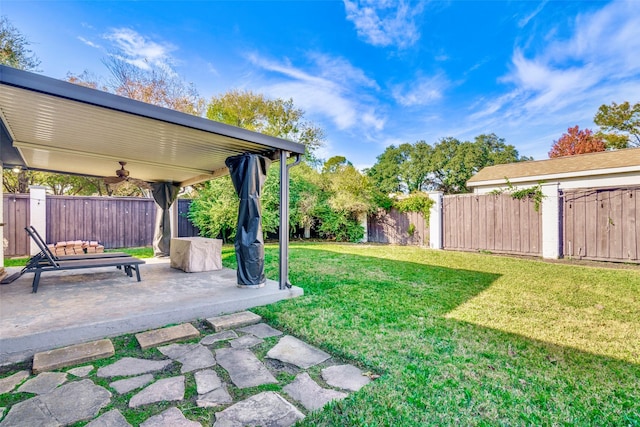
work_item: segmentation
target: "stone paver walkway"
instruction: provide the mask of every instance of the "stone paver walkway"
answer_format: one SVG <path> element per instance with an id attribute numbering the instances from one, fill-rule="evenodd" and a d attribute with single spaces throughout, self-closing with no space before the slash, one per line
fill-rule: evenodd
<path id="1" fill-rule="evenodd" d="M 196 405 L 211 410 L 214 427 L 251 426 L 265 425 L 287 427 L 304 418 L 307 413 L 320 409 L 330 401 L 343 399 L 372 380 L 355 366 L 342 364 L 323 351 L 258 321 L 253 313 L 242 313 L 207 320 L 218 332 L 205 335 L 196 340 L 193 332 L 180 343 L 166 345 L 166 330 L 143 334 L 141 345 L 149 346 L 149 337 L 160 336 L 154 349 L 143 354 L 156 354 L 147 358 L 124 357 L 97 370 L 86 362 L 54 372 L 43 372 L 33 376 L 27 371 L 20 371 L 0 378 L 0 396 L 11 393 L 24 398 L 6 408 L 0 408 L 0 427 L 33 426 L 64 426 L 87 420 L 89 427 L 122 427 L 131 426 L 123 414 L 132 410 L 151 408 L 151 414 L 140 425 L 146 427 L 203 426 L 189 413 L 183 413 L 180 408 Z M 128 408 L 112 406 L 115 395 L 125 397 Z M 278 391 L 258 392 L 263 384 L 272 384 Z M 192 332 L 190 326 L 178 326 L 175 330 L 185 329 Z M 195 388 L 187 390 L 187 384 L 195 384 Z M 257 356 L 267 354 L 262 360 Z"/>

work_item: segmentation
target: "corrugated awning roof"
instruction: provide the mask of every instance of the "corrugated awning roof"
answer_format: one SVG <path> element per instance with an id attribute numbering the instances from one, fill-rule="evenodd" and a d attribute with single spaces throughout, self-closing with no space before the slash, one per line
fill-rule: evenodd
<path id="1" fill-rule="evenodd" d="M 466 183 L 471 187 L 497 181 L 504 183 L 505 177 L 512 181 L 526 179 L 540 179 L 565 176 L 575 174 L 582 176 L 589 174 L 597 175 L 604 173 L 611 173 L 615 170 L 632 169 L 640 171 L 640 148 L 628 149 L 562 157 L 544 160 L 514 163 L 497 165 L 483 168 Z"/>
<path id="2" fill-rule="evenodd" d="M 304 145 L 265 135 L 81 86 L 0 65 L 0 117 L 6 132 L 2 137 L 2 156 L 4 162 L 11 166 L 20 158 L 26 168 L 95 176 L 114 176 L 120 161 L 125 161 L 131 177 L 151 182 L 167 181 L 187 185 L 217 177 L 226 173 L 225 161 L 227 157 L 247 152 L 267 155 L 282 150 L 297 154 L 304 154 Z M 19 156 L 10 156 L 8 144 L 17 150 Z"/>

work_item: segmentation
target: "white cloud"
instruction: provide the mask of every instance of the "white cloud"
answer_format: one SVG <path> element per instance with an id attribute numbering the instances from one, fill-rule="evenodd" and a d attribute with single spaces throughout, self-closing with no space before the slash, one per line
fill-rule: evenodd
<path id="1" fill-rule="evenodd" d="M 547 0 L 540 2 L 536 8 L 536 9 L 526 16 L 519 20 L 518 25 L 521 28 L 526 26 L 534 17 L 540 13 L 546 4 L 547 4 L 548 0 Z"/>
<path id="2" fill-rule="evenodd" d="M 573 30 L 567 38 L 559 39 L 557 33 L 551 41 L 542 35 L 540 40 L 546 43 L 540 50 L 527 54 L 522 47 L 516 47 L 512 56 L 510 72 L 498 81 L 514 85 L 510 91 L 480 104 L 479 109 L 468 117 L 470 121 L 478 121 L 477 126 L 490 123 L 497 127 L 515 129 L 519 127 L 547 129 L 556 128 L 561 132 L 578 123 L 582 127 L 593 127 L 592 119 L 599 106 L 610 102 L 637 101 L 640 97 L 640 21 L 640 9 L 634 0 L 613 2 L 592 13 L 578 15 L 573 22 Z"/>
<path id="3" fill-rule="evenodd" d="M 423 11 L 424 5 L 423 1 L 387 0 L 344 0 L 347 19 L 353 22 L 359 36 L 369 43 L 375 46 L 389 46 L 394 45 L 400 48 L 406 48 L 416 43 L 420 37 L 420 32 L 414 19 Z"/>
<path id="4" fill-rule="evenodd" d="M 394 86 L 392 89 L 392 94 L 395 100 L 400 104 L 404 106 L 422 106 L 430 104 L 442 98 L 444 90 L 451 85 L 448 79 L 441 74 L 428 77 L 419 77 L 410 82 Z"/>
<path id="5" fill-rule="evenodd" d="M 268 83 L 259 90 L 270 96 L 284 99 L 293 98 L 296 105 L 311 115 L 328 117 L 339 130 L 361 129 L 365 128 L 367 133 L 383 130 L 386 120 L 370 105 L 374 102 L 367 92 L 379 90 L 377 83 L 366 76 L 362 70 L 356 68 L 343 58 L 336 58 L 314 53 L 309 55 L 312 62 L 313 71 L 307 71 L 292 65 L 287 61 L 278 62 L 266 59 L 256 54 L 247 56 L 252 64 L 267 72 L 275 73 L 276 77 L 274 83 Z"/>
<path id="6" fill-rule="evenodd" d="M 101 49 L 101 46 L 81 36 L 78 36 L 78 39 L 82 42 L 88 46 L 93 47 L 91 48 Z"/>
<path id="7" fill-rule="evenodd" d="M 176 49 L 174 46 L 168 43 L 158 43 L 144 36 L 129 28 L 117 28 L 111 30 L 108 34 L 104 35 L 104 39 L 109 40 L 119 52 L 115 56 L 131 64 L 144 70 L 148 70 L 155 66 L 173 74 L 172 66 L 175 62 L 170 53 Z"/>

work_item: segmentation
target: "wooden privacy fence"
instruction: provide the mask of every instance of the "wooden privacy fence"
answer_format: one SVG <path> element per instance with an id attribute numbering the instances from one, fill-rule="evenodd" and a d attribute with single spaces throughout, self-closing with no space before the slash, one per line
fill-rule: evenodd
<path id="1" fill-rule="evenodd" d="M 24 229 L 24 228 L 30 224 L 30 198 L 28 194 L 3 194 L 3 212 L 4 224 L 3 229 L 4 233 L 5 245 L 4 252 L 5 256 L 15 256 L 24 255 L 29 253 L 29 238 Z"/>
<path id="2" fill-rule="evenodd" d="M 74 240 L 97 240 L 107 248 L 143 247 L 152 245 L 155 228 L 156 206 L 153 199 L 139 198 L 91 197 L 63 196 L 46 196 L 46 241 L 50 243 Z M 30 250 L 30 240 L 24 229 L 30 222 L 30 194 L 4 194 L 4 235 L 7 245 L 4 252 L 5 256 L 21 256 L 28 255 Z M 199 236 L 199 231 L 186 217 L 191 200 L 187 199 L 178 199 L 178 236 L 183 237 Z"/>
<path id="3" fill-rule="evenodd" d="M 595 260 L 635 262 L 639 262 L 640 226 L 640 186 L 631 188 L 568 190 L 564 192 L 562 200 L 563 218 L 563 256 Z"/>
<path id="4" fill-rule="evenodd" d="M 540 255 L 542 246 L 541 241 L 541 214 L 535 210 L 535 205 L 533 200 L 527 198 L 519 200 L 505 194 L 496 195 L 490 194 L 482 195 L 466 194 L 446 196 L 443 199 L 443 245 L 445 249 L 469 251 L 477 251 L 484 250 L 499 253 L 507 253 L 529 255 Z"/>
<path id="5" fill-rule="evenodd" d="M 375 214 L 369 216 L 367 220 L 367 227 L 368 241 L 376 243 L 386 243 L 406 245 L 429 245 L 429 231 L 428 224 L 426 224 L 422 213 L 412 212 L 403 213 L 393 208 L 389 211 L 380 208 Z"/>
<path id="6" fill-rule="evenodd" d="M 151 199 L 139 198 L 85 197 L 61 196 L 47 196 L 47 226 L 46 239 L 48 243 L 73 240 L 97 240 L 107 248 L 118 248 L 150 246 L 153 242 L 156 208 L 155 202 Z"/>
<path id="7" fill-rule="evenodd" d="M 197 227 L 193 225 L 187 217 L 192 200 L 190 199 L 178 199 L 178 237 L 190 237 L 199 236 L 200 231 Z"/>

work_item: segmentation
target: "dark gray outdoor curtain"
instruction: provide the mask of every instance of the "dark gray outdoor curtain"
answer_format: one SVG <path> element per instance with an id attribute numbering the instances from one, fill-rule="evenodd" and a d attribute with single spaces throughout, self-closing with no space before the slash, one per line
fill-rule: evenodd
<path id="1" fill-rule="evenodd" d="M 261 217 L 260 193 L 266 178 L 268 168 L 271 160 L 259 155 L 246 153 L 242 155 L 229 157 L 225 162 L 229 169 L 232 182 L 240 200 L 238 214 L 238 222 L 235 240 L 235 249 L 237 260 L 237 278 L 239 286 L 261 286 L 265 284 L 266 280 L 264 273 L 264 244 Z"/>
<path id="2" fill-rule="evenodd" d="M 170 251 L 171 230 L 170 219 L 171 215 L 170 210 L 171 206 L 177 197 L 180 187 L 171 183 L 163 182 L 151 184 L 153 197 L 159 208 L 156 215 L 156 228 L 153 241 L 154 256 L 170 256 Z"/>

